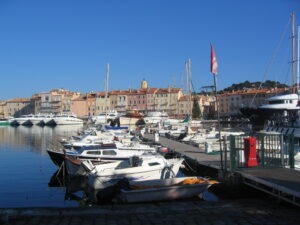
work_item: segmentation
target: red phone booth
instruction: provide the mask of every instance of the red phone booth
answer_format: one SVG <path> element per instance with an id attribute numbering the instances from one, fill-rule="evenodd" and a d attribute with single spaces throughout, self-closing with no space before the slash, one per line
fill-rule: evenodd
<path id="1" fill-rule="evenodd" d="M 244 142 L 245 156 L 245 166 L 248 167 L 253 167 L 258 165 L 256 151 L 256 138 L 254 137 L 247 137 L 249 138 L 244 138 Z"/>

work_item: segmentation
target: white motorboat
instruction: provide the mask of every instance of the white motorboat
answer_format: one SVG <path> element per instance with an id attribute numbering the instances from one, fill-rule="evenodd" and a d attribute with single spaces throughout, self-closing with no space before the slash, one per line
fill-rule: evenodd
<path id="1" fill-rule="evenodd" d="M 158 130 L 159 135 L 161 136 L 165 136 L 170 137 L 170 136 L 177 137 L 182 134 L 186 133 L 188 131 L 188 127 L 184 125 L 177 126 L 173 125 L 174 126 L 165 127 Z"/>
<path id="2" fill-rule="evenodd" d="M 105 166 L 107 165 L 95 165 L 88 161 L 83 161 L 82 164 L 89 172 L 88 177 L 88 185 L 94 189 L 102 189 L 114 185 L 123 178 L 127 178 L 129 180 L 142 180 L 159 179 L 163 179 L 173 177 L 177 175 L 180 168 L 184 159 L 183 158 L 165 159 L 162 155 L 158 154 L 152 155 L 151 153 L 146 155 L 142 155 L 138 157 L 134 156 L 128 160 L 121 161 L 117 163 L 115 168 L 111 168 L 111 165 Z"/>
<path id="3" fill-rule="evenodd" d="M 83 124 L 83 120 L 78 118 L 74 115 L 63 114 L 61 115 L 55 115 L 52 120 L 53 120 L 54 124 L 59 125 L 70 125 Z"/>
<path id="4" fill-rule="evenodd" d="M 81 163 L 82 163 L 84 159 L 78 159 L 78 158 L 66 155 L 64 159 L 64 160 L 66 171 L 68 175 L 73 177 L 76 176 L 86 176 L 88 173 L 88 171 L 83 167 Z M 96 158 L 94 159 L 90 159 L 94 166 L 95 165 L 105 165 L 106 168 L 115 168 L 117 163 L 118 163 L 122 160 L 104 160 Z"/>
<path id="5" fill-rule="evenodd" d="M 108 151 L 106 148 L 106 151 L 102 151 L 103 154 L 109 154 L 117 152 L 117 154 L 113 157 L 102 156 L 99 152 L 98 150 L 97 153 L 90 151 L 87 153 L 91 156 L 95 156 L 94 157 L 89 159 L 95 164 L 102 164 L 108 162 L 116 161 L 125 160 L 129 159 L 130 157 L 144 154 L 149 153 L 155 153 L 157 152 L 157 148 L 146 145 L 133 142 L 129 144 L 123 144 L 119 142 L 115 142 L 116 148 L 117 146 L 117 151 Z M 67 168 L 67 173 L 72 176 L 82 175 L 86 175 L 86 171 L 82 168 L 81 164 L 82 160 L 86 160 L 86 156 L 82 157 L 75 156 L 66 152 L 65 159 L 65 164 Z M 87 146 L 81 146 L 81 148 L 84 147 L 93 148 L 94 146 L 97 150 L 97 146 L 89 145 L 85 145 Z M 113 146 L 113 143 L 107 144 L 103 144 L 109 146 Z M 80 146 L 76 147 L 77 146 L 73 146 L 73 148 L 78 149 L 80 149 Z"/>
<path id="6" fill-rule="evenodd" d="M 157 149 L 153 147 L 147 146 L 140 144 L 125 144 L 119 143 L 107 142 L 105 143 L 99 143 L 97 144 L 93 143 L 73 144 L 64 149 L 64 151 L 60 151 L 51 149 L 46 149 L 49 155 L 54 163 L 59 166 L 64 162 L 65 155 L 73 157 L 79 159 L 91 159 L 114 160 L 124 160 L 135 155 L 137 156 L 146 153 L 152 152 L 157 152 Z"/>
<path id="7" fill-rule="evenodd" d="M 144 117 L 144 120 L 146 124 L 154 124 L 161 123 L 169 118 L 168 114 L 166 113 L 168 112 L 156 111 L 151 111 L 146 114 L 148 115 Z"/>
<path id="8" fill-rule="evenodd" d="M 190 198 L 195 197 L 200 197 L 202 193 L 206 190 L 212 185 L 218 183 L 217 181 L 204 178 L 200 177 L 174 177 L 176 178 L 158 179 L 154 180 L 130 181 L 128 189 L 121 188 L 119 197 L 122 202 L 130 203 L 145 202 L 162 201 L 182 199 Z"/>
<path id="9" fill-rule="evenodd" d="M 106 113 L 100 113 L 99 115 L 92 117 L 92 121 L 96 124 L 106 124 L 110 122 L 115 120 L 119 115 L 117 111 L 116 110 L 112 110 Z"/>

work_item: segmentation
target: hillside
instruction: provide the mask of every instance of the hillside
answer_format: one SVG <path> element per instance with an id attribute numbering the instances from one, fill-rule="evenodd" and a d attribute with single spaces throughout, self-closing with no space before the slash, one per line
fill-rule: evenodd
<path id="1" fill-rule="evenodd" d="M 233 84 L 229 87 L 226 88 L 221 91 L 225 92 L 229 92 L 234 90 L 235 91 L 239 90 L 250 89 L 269 88 L 275 88 L 275 87 L 279 88 L 288 87 L 286 84 L 282 84 L 282 83 L 276 81 L 266 80 L 266 81 L 262 83 L 263 82 L 253 82 L 247 81 L 237 84 Z"/>

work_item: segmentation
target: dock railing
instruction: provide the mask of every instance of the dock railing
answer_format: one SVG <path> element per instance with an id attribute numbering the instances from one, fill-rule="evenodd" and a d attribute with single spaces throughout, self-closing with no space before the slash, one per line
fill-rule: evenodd
<path id="1" fill-rule="evenodd" d="M 253 136 L 256 140 L 256 146 L 252 146 L 252 148 L 256 148 L 249 151 L 255 151 L 256 159 L 249 159 L 249 152 L 248 154 L 249 149 L 245 145 L 245 139 L 249 138 L 249 136 L 242 135 L 240 136 L 235 136 L 231 135 L 229 138 L 230 142 L 230 152 L 229 150 L 230 158 L 230 166 L 229 170 L 232 172 L 239 168 L 244 168 L 249 167 L 248 160 L 256 160 L 257 164 L 255 167 L 264 167 L 262 168 L 279 167 L 290 168 L 294 169 L 295 163 L 295 139 L 293 135 L 272 134 L 260 133 L 256 134 L 258 135 Z"/>

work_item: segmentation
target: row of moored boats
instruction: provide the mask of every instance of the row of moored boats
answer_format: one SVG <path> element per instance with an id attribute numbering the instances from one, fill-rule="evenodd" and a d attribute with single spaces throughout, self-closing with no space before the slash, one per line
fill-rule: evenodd
<path id="1" fill-rule="evenodd" d="M 177 180 L 181 182 L 186 178 L 178 178 L 180 168 L 183 167 L 184 158 L 181 156 L 168 157 L 159 151 L 163 148 L 157 143 L 153 142 L 143 142 L 140 137 L 126 129 L 112 130 L 106 128 L 101 125 L 91 127 L 78 135 L 70 138 L 61 140 L 62 149 L 48 149 L 47 152 L 54 163 L 60 168 L 64 168 L 68 176 L 72 177 L 77 176 L 82 176 L 86 177 L 87 184 L 92 188 L 96 190 L 100 190 L 114 186 L 125 179 L 129 182 L 140 182 L 141 186 L 146 181 L 150 184 L 159 183 L 164 186 L 163 190 L 157 187 L 156 191 L 162 192 L 171 189 L 176 192 L 183 188 L 177 187 L 182 185 L 176 185 Z M 210 180 L 201 179 L 201 183 L 199 177 L 193 177 L 194 180 L 199 178 L 197 185 L 194 183 L 195 190 L 198 194 L 202 192 L 212 184 Z M 134 190 L 128 192 L 123 190 L 123 192 L 131 195 L 138 192 Z M 141 197 L 131 199 L 130 201 L 144 201 Z M 145 196 L 149 196 L 149 192 L 145 190 Z M 178 198 L 187 196 L 179 194 Z M 153 196 L 152 200 L 156 200 Z M 192 179 L 188 177 L 185 179 Z"/>

